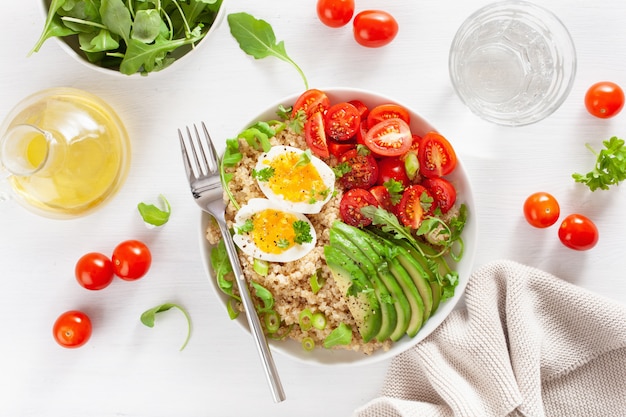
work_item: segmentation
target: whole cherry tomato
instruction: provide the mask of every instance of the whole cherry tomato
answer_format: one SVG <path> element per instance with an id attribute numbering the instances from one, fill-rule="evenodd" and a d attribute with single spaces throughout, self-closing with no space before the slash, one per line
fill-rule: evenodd
<path id="1" fill-rule="evenodd" d="M 607 81 L 604 81 L 593 84 L 587 91 L 585 97 L 585 105 L 589 113 L 594 116 L 600 118 L 609 118 L 614 116 L 620 112 L 624 106 L 625 98 L 624 92 L 620 86 L 612 82 Z"/>
<path id="2" fill-rule="evenodd" d="M 596 245 L 599 239 L 599 233 L 595 224 L 588 218 L 579 214 L 571 214 L 564 219 L 558 231 L 558 235 L 562 243 L 567 247 L 576 250 L 582 251 L 591 249 Z"/>
<path id="3" fill-rule="evenodd" d="M 108 286 L 113 281 L 114 275 L 114 270 L 112 261 L 105 254 L 94 252 L 83 255 L 77 262 L 75 268 L 75 277 L 80 285 L 89 290 L 100 290 Z"/>
<path id="4" fill-rule="evenodd" d="M 551 226 L 556 223 L 560 215 L 560 207 L 555 197 L 546 192 L 537 192 L 532 194 L 525 200 L 523 208 L 524 215 L 528 223 L 534 227 L 539 228 L 545 228 Z"/>
<path id="5" fill-rule="evenodd" d="M 386 157 L 378 160 L 379 173 L 377 183 L 379 185 L 384 185 L 388 181 L 392 179 L 401 183 L 404 187 L 408 187 L 410 184 L 410 180 L 406 172 L 404 160 L 400 157 Z"/>
<path id="6" fill-rule="evenodd" d="M 113 251 L 112 260 L 115 274 L 125 280 L 131 281 L 136 280 L 144 276 L 148 271 L 150 267 L 152 258 L 149 248 L 143 243 L 137 240 L 128 240 L 119 244 Z"/>
<path id="7" fill-rule="evenodd" d="M 330 27 L 340 27 L 346 25 L 352 18 L 355 8 L 355 4 L 354 0 L 318 0 L 317 5 L 317 15 L 321 22 Z"/>
<path id="8" fill-rule="evenodd" d="M 353 34 L 356 41 L 361 45 L 367 47 L 381 47 L 390 43 L 396 36 L 398 32 L 398 24 L 394 17 L 385 11 L 375 10 L 366 10 L 359 13 L 354 17 L 353 24 Z"/>
<path id="9" fill-rule="evenodd" d="M 53 336 L 58 344 L 66 348 L 76 348 L 82 346 L 90 339 L 92 332 L 92 323 L 88 316 L 83 312 L 75 310 L 71 310 L 60 315 L 55 322 L 53 326 Z"/>

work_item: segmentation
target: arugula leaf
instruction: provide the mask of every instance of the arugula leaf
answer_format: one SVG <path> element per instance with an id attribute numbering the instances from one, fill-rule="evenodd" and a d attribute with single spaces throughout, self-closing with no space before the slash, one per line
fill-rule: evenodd
<path id="1" fill-rule="evenodd" d="M 149 205 L 143 202 L 140 202 L 137 207 L 140 214 L 144 222 L 150 225 L 157 226 L 161 226 L 167 223 L 170 217 L 171 211 L 171 207 L 167 199 L 161 194 L 159 197 L 165 208 L 165 211 L 159 208 L 152 204 Z"/>
<path id="2" fill-rule="evenodd" d="M 232 36 L 236 39 L 241 49 L 247 54 L 252 56 L 256 59 L 260 59 L 273 56 L 290 64 L 296 69 L 301 76 L 305 85 L 305 89 L 308 89 L 308 82 L 303 72 L 300 68 L 288 55 L 284 45 L 284 41 L 277 42 L 272 26 L 264 20 L 258 19 L 247 13 L 241 12 L 229 14 L 227 18 Z"/>
<path id="3" fill-rule="evenodd" d="M 180 349 L 181 352 L 186 346 L 190 338 L 191 332 L 191 319 L 189 315 L 185 309 L 179 305 L 174 303 L 164 303 L 148 310 L 147 310 L 141 315 L 140 319 L 143 324 L 148 327 L 153 328 L 155 323 L 156 314 L 175 308 L 181 311 L 184 315 L 188 326 L 186 339 Z"/>
<path id="4" fill-rule="evenodd" d="M 339 326 L 332 331 L 325 339 L 323 343 L 323 346 L 328 349 L 334 346 L 341 345 L 347 345 L 351 343 L 352 339 L 352 331 L 351 327 L 342 322 Z"/>
<path id="5" fill-rule="evenodd" d="M 572 176 L 576 182 L 585 184 L 592 192 L 598 189 L 607 190 L 613 185 L 617 185 L 622 181 L 626 179 L 626 152 L 625 141 L 614 136 L 607 140 L 603 141 L 604 148 L 598 153 L 588 144 L 585 145 L 597 158 L 593 170 L 585 174 L 575 173 Z"/>
<path id="6" fill-rule="evenodd" d="M 101 0 L 100 11 L 103 24 L 108 27 L 111 32 L 122 37 L 127 44 L 130 38 L 130 34 L 133 23 L 129 9 L 124 4 L 122 0 Z"/>
<path id="7" fill-rule="evenodd" d="M 273 308 L 274 304 L 274 298 L 271 292 L 267 289 L 258 283 L 251 280 L 250 282 L 252 286 L 255 291 L 255 295 L 264 303 L 262 307 L 257 306 L 257 312 L 261 313 L 269 311 Z"/>
<path id="8" fill-rule="evenodd" d="M 218 288 L 225 294 L 238 301 L 241 299 L 233 293 L 233 281 L 225 277 L 232 272 L 232 267 L 226 250 L 224 241 L 221 239 L 216 246 L 211 249 L 210 256 L 211 267 L 215 271 Z"/>

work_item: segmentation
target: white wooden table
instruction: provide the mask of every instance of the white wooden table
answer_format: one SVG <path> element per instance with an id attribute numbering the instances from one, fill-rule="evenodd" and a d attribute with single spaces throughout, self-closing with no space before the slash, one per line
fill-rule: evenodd
<path id="1" fill-rule="evenodd" d="M 77 220 L 59 221 L 37 217 L 11 202 L 0 203 L 0 416 L 93 417 L 100 416 L 159 417 L 174 416 L 315 415 L 345 416 L 378 394 L 389 362 L 340 370 L 306 365 L 275 354 L 288 401 L 277 405 L 272 402 L 251 337 L 229 321 L 208 282 L 199 256 L 199 210 L 190 197 L 179 153 L 176 128 L 204 120 L 215 138 L 229 138 L 262 107 L 305 88 L 295 69 L 276 59 L 255 60 L 243 53 L 230 34 L 226 20 L 198 54 L 183 65 L 148 77 L 121 78 L 97 73 L 69 57 L 54 40 L 47 42 L 39 53 L 26 57 L 44 24 L 38 0 L 22 0 L 1 12 L 0 118 L 25 96 L 48 87 L 67 86 L 85 89 L 107 100 L 122 117 L 133 140 L 132 166 L 128 180 L 117 196 L 99 212 Z M 587 141 L 597 146 L 612 135 L 626 137 L 626 112 L 610 120 L 594 119 L 585 112 L 583 98 L 586 87 L 599 80 L 612 80 L 626 87 L 626 3 L 620 0 L 548 0 L 540 2 L 555 12 L 570 30 L 578 51 L 578 75 L 569 98 L 555 114 L 540 123 L 516 129 L 492 125 L 471 114 L 455 96 L 447 75 L 448 47 L 460 23 L 486 1 L 357 1 L 357 9 L 383 8 L 397 17 L 401 31 L 393 43 L 381 49 L 366 49 L 353 42 L 350 27 L 331 29 L 317 21 L 314 0 L 286 3 L 246 0 L 225 0 L 227 12 L 245 11 L 270 22 L 291 56 L 304 70 L 312 87 L 342 86 L 373 90 L 412 106 L 452 141 L 471 178 L 476 199 L 480 235 L 475 267 L 492 260 L 508 258 L 547 270 L 573 283 L 623 303 L 626 296 L 626 260 L 623 234 L 626 229 L 626 194 L 622 188 L 592 193 L 572 180 L 571 173 L 592 167 L 594 158 L 584 146 Z M 118 280 L 103 292 L 88 292 L 77 285 L 72 273 L 76 260 L 87 251 L 109 252 L 120 241 L 131 238 L 147 241 L 155 258 L 149 276 L 132 284 Z M 521 212 L 525 196 L 541 189 L 558 196 L 563 213 L 580 212 L 595 220 L 600 230 L 600 244 L 584 254 L 566 249 L 558 240 L 555 227 L 543 231 L 527 226 Z M 80 308 L 90 311 L 96 329 L 89 344 L 77 350 L 60 349 L 51 336 L 52 321 L 64 310 Z M 166 301 L 181 302 L 193 319 L 193 336 L 184 352 L 177 351 L 186 331 L 182 316 L 165 314 L 151 330 L 137 320 L 143 310 Z M 147 230 L 135 212 L 137 202 L 154 199 L 162 192 L 173 206 L 172 220 L 161 230 Z"/>

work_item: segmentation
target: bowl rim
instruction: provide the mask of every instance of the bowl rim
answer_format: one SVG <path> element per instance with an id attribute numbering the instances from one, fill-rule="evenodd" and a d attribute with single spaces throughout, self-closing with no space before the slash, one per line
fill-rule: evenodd
<path id="1" fill-rule="evenodd" d="M 379 349 L 370 355 L 345 349 L 325 349 L 318 347 L 309 352 L 304 350 L 299 343 L 291 339 L 282 341 L 268 340 L 271 350 L 298 362 L 310 365 L 333 366 L 358 366 L 380 362 L 391 358 L 412 348 L 435 330 L 447 317 L 457 305 L 463 296 L 473 268 L 477 236 L 477 219 L 476 208 L 469 178 L 459 155 L 457 167 L 449 177 L 459 188 L 458 201 L 465 203 L 468 209 L 468 219 L 463 233 L 464 237 L 471 236 L 471 245 L 465 245 L 463 257 L 457 267 L 459 271 L 459 282 L 456 288 L 454 297 L 443 302 L 433 316 L 428 319 L 414 338 L 404 337 L 392 344 L 390 350 Z M 405 107 L 410 112 L 412 130 L 419 122 L 424 128 L 419 131 L 429 130 L 437 131 L 429 122 L 407 105 L 388 96 L 366 90 L 355 88 L 328 87 L 319 89 L 327 94 L 332 103 L 354 99 L 362 100 L 368 107 L 375 103 L 396 103 Z M 203 266 L 215 293 L 225 307 L 227 296 L 217 287 L 210 263 L 210 251 L 212 247 L 205 237 L 205 230 L 211 216 L 204 212 L 200 212 L 199 245 Z M 260 120 L 269 120 L 279 105 L 292 105 L 301 93 L 290 95 L 276 101 L 250 120 L 240 131 Z M 234 321 L 246 332 L 250 334 L 246 320 L 241 316 Z M 224 310 L 224 318 L 228 320 L 228 316 Z"/>

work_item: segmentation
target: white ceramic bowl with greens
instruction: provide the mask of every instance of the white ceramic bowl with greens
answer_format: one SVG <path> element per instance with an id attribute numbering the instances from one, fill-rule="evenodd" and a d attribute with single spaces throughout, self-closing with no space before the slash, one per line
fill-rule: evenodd
<path id="1" fill-rule="evenodd" d="M 360 365 L 390 358 L 414 346 L 438 327 L 455 307 L 462 297 L 473 267 L 474 254 L 477 243 L 477 228 L 475 206 L 469 179 L 460 159 L 453 173 L 445 177 L 454 184 L 457 194 L 457 204 L 465 204 L 468 215 L 462 234 L 464 245 L 463 257 L 453 266 L 459 275 L 458 284 L 452 297 L 442 302 L 433 314 L 425 322 L 417 334 L 413 337 L 404 336 L 392 344 L 389 350 L 378 349 L 370 355 L 343 349 L 326 349 L 318 345 L 312 350 L 305 350 L 300 342 L 292 339 L 269 341 L 272 350 L 302 362 L 320 365 Z M 421 136 L 428 132 L 436 130 L 433 126 L 408 106 L 380 94 L 354 89 L 331 88 L 322 90 L 330 97 L 331 104 L 354 100 L 360 100 L 370 109 L 379 104 L 388 103 L 397 103 L 409 110 L 411 132 Z M 231 323 L 226 308 L 229 297 L 222 292 L 216 282 L 216 275 L 211 265 L 211 252 L 214 246 L 209 243 L 205 237 L 207 226 L 211 220 L 208 214 L 202 212 L 199 229 L 201 252 L 202 259 L 211 284 L 224 307 L 223 316 L 214 318 L 220 322 L 220 326 L 237 325 L 249 332 L 248 325 L 243 313 Z M 256 122 L 277 119 L 276 111 L 280 105 L 289 106 L 294 104 L 299 95 L 293 95 L 270 105 L 264 109 L 239 131 L 233 131 L 233 137 Z M 448 138 L 453 147 L 455 138 Z"/>
<path id="2" fill-rule="evenodd" d="M 215 0 L 211 3 L 195 0 L 161 3 L 149 2 L 137 0 L 112 0 L 105 3 L 108 7 L 102 7 L 100 1 L 76 0 L 68 11 L 63 7 L 49 8 L 59 3 L 51 0 L 41 0 L 45 22 L 40 26 L 41 35 L 31 53 L 39 50 L 50 37 L 55 37 L 66 52 L 80 62 L 100 72 L 127 76 L 139 74 L 145 75 L 163 70 L 173 65 L 177 65 L 202 45 L 202 41 L 215 31 L 223 19 L 224 11 L 223 0 Z"/>

